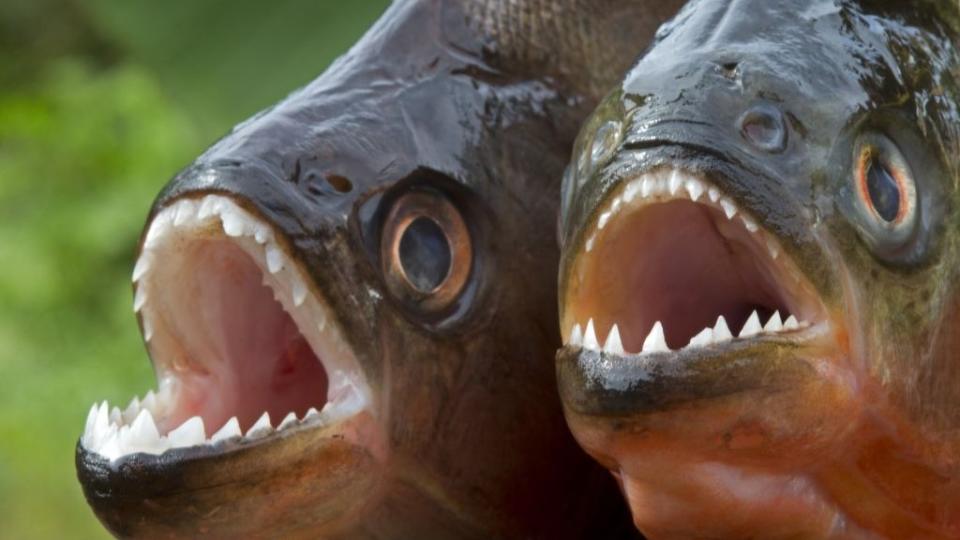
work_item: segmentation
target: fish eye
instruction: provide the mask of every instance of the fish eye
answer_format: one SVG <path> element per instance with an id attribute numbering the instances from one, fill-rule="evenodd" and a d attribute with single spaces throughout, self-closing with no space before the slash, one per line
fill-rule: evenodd
<path id="1" fill-rule="evenodd" d="M 894 143 L 885 137 L 878 135 L 870 135 L 861 138 L 855 149 L 853 178 L 858 211 L 862 224 L 861 228 L 872 242 L 880 247 L 897 247 L 911 237 L 917 218 L 917 197 L 915 180 L 907 161 Z"/>
<path id="2" fill-rule="evenodd" d="M 433 312 L 449 307 L 465 287 L 472 263 L 472 245 L 469 232 L 461 214 L 453 204 L 440 194 L 424 191 L 416 191 L 402 196 L 396 200 L 386 220 L 381 243 L 382 268 L 388 288 L 394 296 L 425 311 Z"/>

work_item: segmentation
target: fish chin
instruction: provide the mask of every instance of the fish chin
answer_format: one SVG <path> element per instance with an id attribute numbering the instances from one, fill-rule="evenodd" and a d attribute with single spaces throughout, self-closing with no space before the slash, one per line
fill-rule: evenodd
<path id="1" fill-rule="evenodd" d="M 321 517 L 324 497 L 338 501 L 326 519 L 341 519 L 348 512 L 334 486 L 369 489 L 373 479 L 344 478 L 344 471 L 361 470 L 367 475 L 387 458 L 371 389 L 332 311 L 305 270 L 285 249 L 285 242 L 268 223 L 244 208 L 239 200 L 215 194 L 173 201 L 153 216 L 133 276 L 136 308 L 159 385 L 123 409 L 103 403 L 92 406 L 78 448 L 78 470 L 92 505 L 114 533 L 127 535 L 121 524 L 112 523 L 98 507 L 111 507 L 119 497 L 125 507 L 146 501 L 180 511 L 190 510 L 176 501 L 182 493 L 216 489 L 225 479 L 239 485 L 266 477 L 275 482 L 315 477 L 315 484 L 303 504 Z M 305 465 L 305 450 L 335 454 L 329 460 L 315 460 L 332 470 L 314 470 Z M 362 506 L 369 497 L 358 493 L 353 504 Z M 143 483 L 153 473 L 155 482 Z"/>
<path id="2" fill-rule="evenodd" d="M 558 378 L 567 418 L 581 446 L 617 475 L 640 530 L 653 537 L 810 537 L 851 536 L 858 534 L 817 483 L 817 465 L 846 441 L 859 405 L 842 315 L 829 309 L 778 238 L 708 177 L 669 167 L 655 169 L 624 180 L 605 200 L 564 271 L 561 293 L 561 322 L 565 346 L 557 355 Z"/>

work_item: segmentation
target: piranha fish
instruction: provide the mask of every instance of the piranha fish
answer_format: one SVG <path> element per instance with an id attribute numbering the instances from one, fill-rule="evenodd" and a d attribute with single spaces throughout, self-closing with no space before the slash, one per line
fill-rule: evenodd
<path id="1" fill-rule="evenodd" d="M 957 2 L 703 0 L 692 2 L 660 30 L 653 45 L 584 125 L 563 188 L 560 301 L 564 346 L 555 357 L 561 396 L 569 424 L 579 443 L 618 478 L 638 529 L 650 538 L 960 538 L 960 70 L 960 9 Z"/>
<path id="2" fill-rule="evenodd" d="M 172 180 L 153 204 L 134 271 L 135 308 L 159 386 L 125 408 L 94 405 L 76 450 L 77 472 L 88 502 L 111 533 L 124 537 L 215 536 L 219 537 L 558 538 L 635 532 L 613 481 L 576 444 L 565 425 L 550 358 L 558 346 L 555 275 L 559 254 L 554 237 L 562 171 L 581 123 L 680 2 L 651 6 L 625 1 L 543 3 L 500 0 L 484 2 L 418 1 L 395 3 L 361 41 L 323 75 L 272 108 L 241 124 Z"/>

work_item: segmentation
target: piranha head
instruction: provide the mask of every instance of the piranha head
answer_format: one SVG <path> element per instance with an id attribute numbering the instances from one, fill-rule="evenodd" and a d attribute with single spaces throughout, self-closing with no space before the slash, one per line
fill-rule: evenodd
<path id="1" fill-rule="evenodd" d="M 580 444 L 618 478 L 639 530 L 651 538 L 956 537 L 960 534 L 960 304 L 960 132 L 956 3 L 833 2 L 756 1 L 691 3 L 658 33 L 658 40 L 584 126 L 564 183 L 561 234 L 560 320 L 565 345 L 557 355 L 558 376 L 568 421 Z"/>
<path id="2" fill-rule="evenodd" d="M 565 426 L 550 358 L 558 344 L 554 276 L 558 254 L 553 238 L 561 172 L 580 123 L 598 101 L 592 85 L 612 85 L 663 18 L 624 17 L 624 10 L 597 12 L 598 17 L 620 17 L 622 27 L 601 37 L 577 32 L 558 47 L 550 25 L 587 20 L 578 6 L 543 14 L 515 2 L 468 3 L 421 1 L 396 3 L 358 45 L 317 80 L 235 129 L 171 181 L 153 204 L 134 272 L 134 304 L 159 387 L 124 407 L 94 406 L 77 449 L 77 471 L 89 504 L 112 533 L 125 537 L 373 537 L 409 538 L 578 537 L 590 528 L 600 534 L 629 524 L 610 477 L 578 448 Z M 567 45 L 574 54 L 598 58 L 595 68 L 557 55 Z M 509 22 L 538 24 L 533 35 L 514 36 Z M 593 56 L 590 47 L 607 44 L 607 35 L 620 40 Z M 541 50 L 515 49 L 534 42 Z"/>

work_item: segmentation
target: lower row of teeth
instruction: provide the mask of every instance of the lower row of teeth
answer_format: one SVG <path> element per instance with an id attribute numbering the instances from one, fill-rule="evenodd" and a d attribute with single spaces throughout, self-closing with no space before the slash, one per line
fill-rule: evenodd
<path id="1" fill-rule="evenodd" d="M 713 327 L 705 328 L 691 339 L 688 345 L 680 349 L 702 348 L 713 344 L 761 335 L 783 333 L 809 327 L 808 323 L 799 321 L 791 314 L 784 322 L 778 310 L 773 314 L 765 325 L 761 323 L 758 312 L 754 311 L 747 320 L 738 336 L 734 337 L 730 330 L 724 317 L 720 316 Z M 597 337 L 592 317 L 583 330 L 578 323 L 572 327 L 568 341 L 570 345 L 611 354 L 631 354 L 624 350 L 618 325 L 613 325 L 602 347 Z M 657 321 L 645 339 L 640 354 L 662 353 L 671 351 L 667 344 L 662 323 Z"/>
<path id="2" fill-rule="evenodd" d="M 108 403 L 94 404 L 89 412 L 81 442 L 86 449 L 97 453 L 112 461 L 129 454 L 141 453 L 157 455 L 172 449 L 216 444 L 222 441 L 240 438 L 254 440 L 262 438 L 276 431 L 280 431 L 321 417 L 322 413 L 311 407 L 300 420 L 294 412 L 288 413 L 274 429 L 268 412 L 264 412 L 260 417 L 244 434 L 241 430 L 237 417 L 232 417 L 218 430 L 208 437 L 202 418 L 198 416 L 190 418 L 164 436 L 160 434 L 154 419 L 154 413 L 157 409 L 156 398 L 152 391 L 141 401 L 135 398 L 123 413 L 116 407 L 110 410 Z"/>

